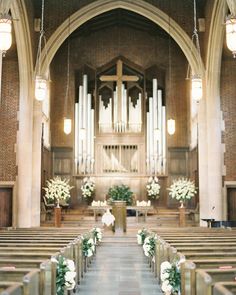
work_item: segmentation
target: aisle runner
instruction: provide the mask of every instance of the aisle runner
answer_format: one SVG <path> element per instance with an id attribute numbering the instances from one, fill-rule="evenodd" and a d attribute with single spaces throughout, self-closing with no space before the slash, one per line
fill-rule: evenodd
<path id="1" fill-rule="evenodd" d="M 77 294 L 84 295 L 142 295 L 163 294 L 148 266 L 147 262 L 143 254 L 141 247 L 137 245 L 135 237 L 117 237 L 104 237 L 102 244 L 98 249 L 96 256 L 78 289 Z"/>

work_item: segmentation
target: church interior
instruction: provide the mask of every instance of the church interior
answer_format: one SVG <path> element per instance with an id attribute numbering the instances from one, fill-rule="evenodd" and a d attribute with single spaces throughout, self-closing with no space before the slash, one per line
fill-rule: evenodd
<path id="1" fill-rule="evenodd" d="M 0 0 L 0 294 L 72 294 L 72 288 L 80 294 L 115 294 L 119 295 L 172 294 L 236 294 L 235 272 L 236 268 L 236 186 L 236 87 L 235 79 L 236 61 L 236 0 L 13 0 Z M 51 279 L 43 278 L 40 264 L 50 257 L 75 260 L 74 288 L 67 287 L 63 276 L 63 288 L 59 290 L 57 276 L 60 259 L 46 263 L 44 276 L 49 271 Z M 166 260 L 179 275 L 178 290 L 169 281 L 166 286 L 162 266 Z M 15 268 L 30 268 L 24 275 L 32 277 L 27 291 L 13 279 L 13 269 L 3 269 L 13 265 L 15 278 L 20 276 Z M 96 232 L 97 227 L 103 228 L 104 241 L 92 255 L 83 243 L 88 246 L 91 232 L 96 245 L 100 232 Z M 103 289 L 97 285 L 90 286 L 90 268 L 96 272 L 98 281 L 106 276 L 112 280 L 114 289 L 111 282 Z M 128 274 L 135 267 L 136 262 L 143 273 Z M 138 229 L 138 244 L 143 245 L 144 255 L 135 243 Z M 20 293 L 1 293 L 8 288 Z M 147 272 L 150 277 L 147 284 L 143 276 Z M 119 259 L 120 270 L 113 268 Z M 27 262 L 30 256 L 34 256 L 35 262 Z M 156 245 L 151 254 L 152 242 Z M 33 276 L 30 269 L 37 269 Z M 213 280 L 206 283 L 207 276 Z M 109 277 L 110 268 L 114 276 Z M 37 287 L 38 278 L 42 282 Z M 125 269 L 129 262 L 130 270 Z"/>

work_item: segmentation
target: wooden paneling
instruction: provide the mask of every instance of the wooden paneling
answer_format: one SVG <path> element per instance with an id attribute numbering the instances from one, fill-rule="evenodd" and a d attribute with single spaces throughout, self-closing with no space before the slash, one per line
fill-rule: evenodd
<path id="1" fill-rule="evenodd" d="M 12 192 L 12 188 L 0 188 L 0 227 L 7 227 L 12 226 L 12 196 L 13 196 Z"/>
<path id="2" fill-rule="evenodd" d="M 231 221 L 233 220 L 236 221 L 236 187 L 234 188 L 228 188 L 227 191 L 228 210 L 228 220 Z"/>

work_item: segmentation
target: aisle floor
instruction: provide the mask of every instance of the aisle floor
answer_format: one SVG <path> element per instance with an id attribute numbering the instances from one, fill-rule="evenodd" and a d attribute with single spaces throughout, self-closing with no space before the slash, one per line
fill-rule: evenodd
<path id="1" fill-rule="evenodd" d="M 141 246 L 137 245 L 135 237 L 130 237 L 126 236 L 120 237 L 113 236 L 115 237 L 105 237 L 103 240 L 102 245 L 98 247 L 96 256 L 85 275 L 78 289 L 76 294 L 85 295 L 142 295 L 163 294 L 161 291 L 156 279 L 155 280 L 154 275 L 150 270 L 147 260 L 144 256 Z"/>

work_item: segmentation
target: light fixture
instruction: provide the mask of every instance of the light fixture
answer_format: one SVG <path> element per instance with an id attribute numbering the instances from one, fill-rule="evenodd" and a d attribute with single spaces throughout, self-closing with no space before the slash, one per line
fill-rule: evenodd
<path id="1" fill-rule="evenodd" d="M 67 135 L 71 133 L 72 127 L 72 120 L 68 118 L 64 118 L 64 133 L 67 134 Z"/>
<path id="2" fill-rule="evenodd" d="M 192 46 L 194 45 L 194 41 L 195 41 L 197 50 L 198 68 L 197 70 L 198 72 L 193 74 L 191 78 L 191 98 L 198 103 L 202 98 L 202 78 L 200 74 L 201 57 L 200 48 L 199 38 L 197 29 L 196 12 L 196 0 L 193 0 L 194 8 L 194 28 L 192 38 Z M 188 80 L 189 70 L 189 66 L 188 64 L 187 78 Z"/>
<path id="3" fill-rule="evenodd" d="M 171 48 L 171 44 L 170 29 L 170 15 L 169 17 L 169 32 L 168 49 L 169 67 L 169 88 L 170 104 L 172 107 L 173 105 L 175 110 L 175 104 L 177 102 L 172 103 L 172 68 Z M 171 118 L 167 120 L 167 131 L 169 135 L 174 135 L 175 133 L 175 120 L 172 118 Z M 169 16 L 171 13 L 171 11 L 169 11 Z M 170 3 L 169 1 L 169 5 L 170 7 Z"/>
<path id="4" fill-rule="evenodd" d="M 42 0 L 41 19 L 41 24 L 39 40 L 38 48 L 37 53 L 35 71 L 35 98 L 39 101 L 41 101 L 45 99 L 47 94 L 48 85 L 48 81 L 45 76 L 42 75 L 41 70 L 41 60 L 42 46 L 42 42 L 44 42 L 44 48 L 46 48 L 46 39 L 44 29 L 44 0 Z"/>
<path id="5" fill-rule="evenodd" d="M 173 135 L 175 132 L 175 120 L 171 118 L 172 119 L 168 119 L 167 124 L 167 130 L 169 135 Z"/>
<path id="6" fill-rule="evenodd" d="M 71 133 L 72 121 L 69 117 L 68 119 L 68 113 L 67 106 L 69 94 L 70 75 L 70 37 L 69 39 L 70 33 L 70 16 L 69 18 L 68 31 L 67 48 L 67 80 L 66 89 L 65 102 L 64 100 L 65 106 L 65 111 L 66 115 L 64 119 L 64 133 L 68 135 L 69 134 Z"/>
<path id="7" fill-rule="evenodd" d="M 228 49 L 231 50 L 234 58 L 236 57 L 236 16 L 229 15 L 226 20 L 226 41 Z"/>
<path id="8" fill-rule="evenodd" d="M 201 100 L 202 96 L 202 81 L 201 77 L 200 77 L 196 75 L 195 74 L 192 78 L 192 81 L 191 96 L 194 101 L 199 102 Z"/>
<path id="9" fill-rule="evenodd" d="M 11 16 L 8 14 L 2 14 L 0 20 L 0 50 L 2 51 L 6 51 L 11 47 L 12 43 L 12 23 Z"/>

